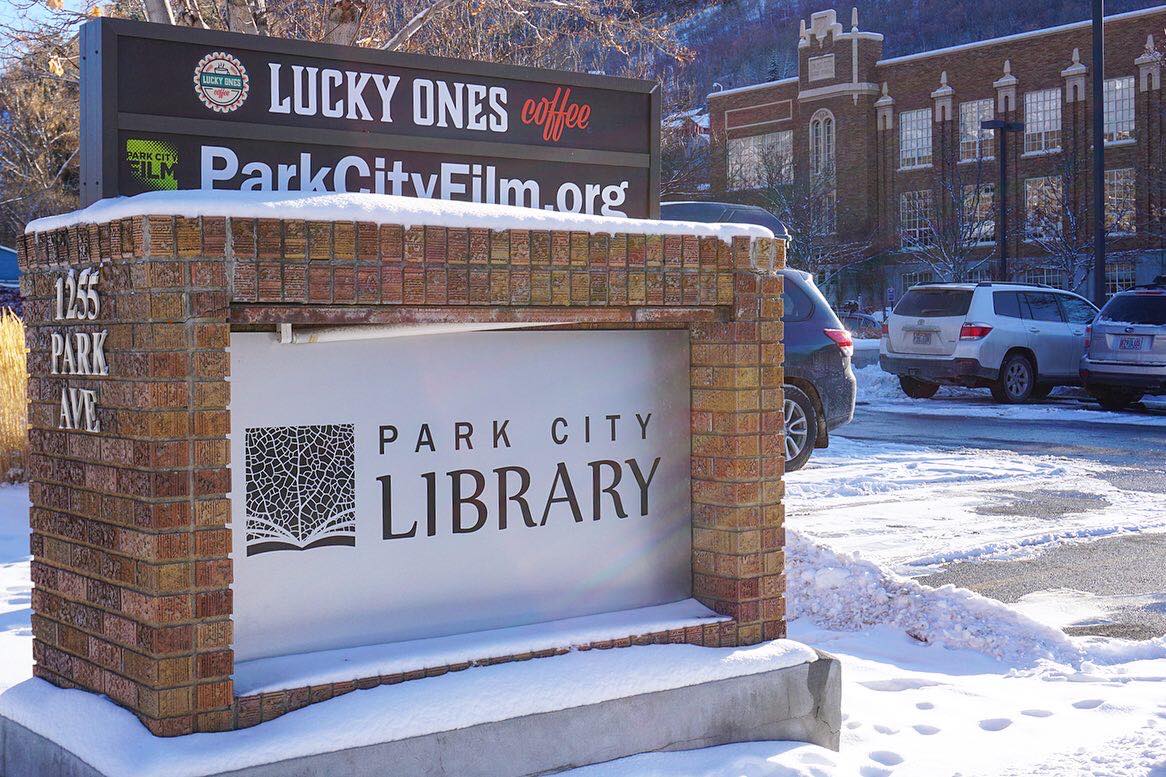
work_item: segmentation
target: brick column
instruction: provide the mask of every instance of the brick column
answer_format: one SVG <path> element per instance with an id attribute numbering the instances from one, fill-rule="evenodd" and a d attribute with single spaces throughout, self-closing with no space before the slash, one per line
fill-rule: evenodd
<path id="1" fill-rule="evenodd" d="M 780 276 L 752 268 L 748 241 L 739 239 L 733 243 L 734 299 L 731 321 L 691 326 L 692 416 L 693 596 L 712 609 L 735 619 L 720 632 L 721 645 L 745 645 L 785 636 L 784 520 L 782 475 L 784 470 L 783 359 Z M 784 243 L 776 243 L 776 267 L 784 267 Z M 759 241 L 758 251 L 765 252 L 771 241 Z"/>
<path id="2" fill-rule="evenodd" d="M 34 674 L 56 684 L 100 692 L 133 711 L 156 734 L 169 735 L 231 727 L 232 688 L 229 501 L 228 387 L 229 299 L 226 282 L 226 220 L 149 217 L 45 233 L 22 240 L 29 357 Z M 108 373 L 52 374 L 52 336 L 103 332 Z M 61 319 L 55 312 L 56 281 L 85 270 L 96 271 L 100 310 L 94 319 Z M 98 430 L 69 430 L 62 422 L 62 390 L 95 391 Z"/>

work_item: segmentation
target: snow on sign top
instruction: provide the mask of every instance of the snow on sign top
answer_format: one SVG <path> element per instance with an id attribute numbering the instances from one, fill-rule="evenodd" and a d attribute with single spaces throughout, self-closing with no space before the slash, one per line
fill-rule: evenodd
<path id="1" fill-rule="evenodd" d="M 358 221 L 407 226 L 476 227 L 500 231 L 509 229 L 603 233 L 686 235 L 717 238 L 727 243 L 735 237 L 774 238 L 770 229 L 750 224 L 715 224 L 584 215 L 507 206 L 363 193 L 303 193 L 205 190 L 154 192 L 102 200 L 80 210 L 32 221 L 26 227 L 26 235 L 83 224 L 98 223 L 138 216 L 158 216 L 305 219 L 321 221 Z"/>

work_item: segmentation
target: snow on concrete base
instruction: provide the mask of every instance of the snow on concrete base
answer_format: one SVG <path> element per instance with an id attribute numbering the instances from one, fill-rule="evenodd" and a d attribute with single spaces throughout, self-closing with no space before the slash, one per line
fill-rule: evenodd
<path id="1" fill-rule="evenodd" d="M 104 774 L 131 777 L 191 777 L 409 738 L 482 724 L 799 666 L 819 659 L 815 651 L 797 642 L 781 640 L 746 648 L 706 648 L 683 645 L 659 645 L 573 653 L 557 657 L 480 668 L 352 693 L 296 711 L 253 728 L 225 733 L 154 738 L 132 714 L 102 697 L 84 691 L 60 689 L 39 679 L 28 680 L 0 695 L 0 715 L 59 744 Z"/>
<path id="2" fill-rule="evenodd" d="M 29 234 L 77 225 L 150 215 L 162 216 L 303 219 L 322 221 L 357 221 L 408 226 L 422 225 L 468 228 L 575 231 L 588 233 L 690 235 L 713 237 L 729 243 L 733 237 L 774 238 L 772 231 L 760 226 L 744 224 L 712 224 L 586 215 L 508 206 L 363 193 L 322 193 L 217 191 L 150 192 L 133 196 L 104 199 L 83 209 L 30 222 L 24 231 Z"/>
<path id="3" fill-rule="evenodd" d="M 728 620 L 692 598 L 675 603 L 509 628 L 426 639 L 259 659 L 237 663 L 235 670 L 235 693 L 240 696 L 386 675 L 563 647 L 571 647 L 632 636 L 662 632 Z"/>

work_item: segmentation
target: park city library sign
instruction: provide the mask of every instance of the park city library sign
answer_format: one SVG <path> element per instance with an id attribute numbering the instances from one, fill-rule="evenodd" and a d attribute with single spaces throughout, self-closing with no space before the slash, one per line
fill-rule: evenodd
<path id="1" fill-rule="evenodd" d="M 659 86 L 653 82 L 471 62 L 102 18 L 82 27 L 82 202 L 159 190 L 205 189 L 305 192 L 365 192 L 518 206 L 564 212 L 644 218 L 658 214 Z"/>

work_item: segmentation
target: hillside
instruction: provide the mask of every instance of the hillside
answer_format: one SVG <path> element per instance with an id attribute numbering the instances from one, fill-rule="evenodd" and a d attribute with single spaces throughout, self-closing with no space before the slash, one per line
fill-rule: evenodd
<path id="1" fill-rule="evenodd" d="M 653 3 L 658 7 L 696 6 L 697 12 L 681 31 L 682 37 L 697 56 L 677 79 L 678 104 L 700 105 L 715 83 L 731 88 L 796 74 L 796 50 L 799 21 L 832 6 L 828 0 L 736 0 L 722 3 Z M 1001 0 L 963 0 L 959 4 L 932 0 L 860 0 L 833 5 L 841 22 L 849 27 L 851 6 L 858 5 L 860 28 L 885 34 L 884 56 L 891 57 L 1083 20 L 1090 14 L 1089 4 L 1078 0 L 1048 0 L 1038 3 L 1020 3 Z M 1160 5 L 1152 0 L 1108 0 L 1107 15 Z"/>

